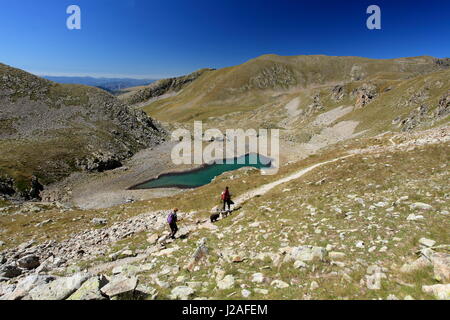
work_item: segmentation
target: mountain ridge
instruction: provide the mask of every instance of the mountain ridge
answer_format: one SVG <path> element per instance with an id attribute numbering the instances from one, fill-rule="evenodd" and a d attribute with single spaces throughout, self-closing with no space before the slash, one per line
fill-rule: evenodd
<path id="1" fill-rule="evenodd" d="M 2 106 L 0 113 L 0 120 L 2 127 L 0 134 L 2 149 L 0 156 L 0 174 L 4 177 L 0 192 L 7 190 L 9 195 L 22 194 L 22 198 L 28 198 L 27 190 L 30 186 L 31 177 L 36 176 L 44 185 L 57 180 L 77 170 L 101 171 L 119 166 L 122 160 L 129 157 L 141 149 L 153 145 L 162 139 L 165 134 L 159 124 L 138 110 L 133 110 L 124 105 L 113 96 L 100 89 L 82 85 L 59 84 L 2 64 L 0 68 L 0 102 Z"/>

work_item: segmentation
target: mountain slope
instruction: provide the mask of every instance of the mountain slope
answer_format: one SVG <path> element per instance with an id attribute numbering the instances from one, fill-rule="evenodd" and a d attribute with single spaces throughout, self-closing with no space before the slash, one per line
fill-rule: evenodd
<path id="1" fill-rule="evenodd" d="M 176 94 L 186 86 L 204 74 L 214 70 L 206 68 L 194 72 L 188 75 L 179 77 L 159 80 L 149 85 L 145 86 L 141 86 L 132 88 L 128 88 L 119 98 L 129 105 L 134 105 L 142 103 L 149 103 L 149 100 L 156 99 L 162 96 L 170 94 Z"/>
<path id="2" fill-rule="evenodd" d="M 231 300 L 236 299 L 427 299 L 440 298 L 428 287 L 447 285 L 450 275 L 448 200 L 447 191 L 450 131 L 448 127 L 412 133 L 388 134 L 374 138 L 365 138 L 283 167 L 279 176 L 261 176 L 257 170 L 241 170 L 221 175 L 210 184 L 180 195 L 133 203 L 100 210 L 72 210 L 68 212 L 58 207 L 39 205 L 40 213 L 27 213 L 21 206 L 6 205 L 0 217 L 5 245 L 1 253 L 9 264 L 32 252 L 49 273 L 71 277 L 78 271 L 90 271 L 93 278 L 100 273 L 113 283 L 124 278 L 139 282 L 139 290 L 126 289 L 113 299 L 177 299 L 175 292 L 191 287 L 186 299 L 202 298 Z M 236 211 L 213 224 L 209 222 L 210 209 L 217 204 L 217 196 L 225 185 L 229 185 L 237 200 L 242 195 L 245 200 Z M 166 212 L 176 204 L 180 209 L 180 230 L 175 241 L 168 238 Z M 16 284 L 37 271 L 23 269 L 21 275 L 0 284 L 0 297 L 10 299 Z M 92 218 L 105 221 L 103 226 L 93 225 Z M 272 186 L 263 193 L 259 192 L 261 186 Z M 45 293 L 49 289 L 43 285 L 39 290 Z"/>
<path id="3" fill-rule="evenodd" d="M 425 56 L 421 57 L 381 60 L 353 57 L 307 56 L 297 56 L 285 57 L 274 55 L 265 55 L 238 66 L 226 68 L 210 72 L 198 78 L 177 95 L 153 101 L 143 108 L 150 115 L 162 120 L 190 121 L 195 118 L 205 120 L 211 117 L 218 117 L 235 113 L 250 113 L 267 104 L 271 109 L 281 102 L 287 103 L 286 96 L 328 86 L 330 91 L 337 85 L 376 83 L 378 90 L 384 90 L 390 86 L 394 87 L 403 81 L 419 76 L 447 69 L 450 64 L 448 59 L 438 59 Z M 315 92 L 307 96 L 311 101 Z"/>
<path id="4" fill-rule="evenodd" d="M 121 160 L 130 156 L 142 148 L 158 143 L 162 138 L 164 133 L 157 123 L 140 111 L 129 109 L 114 97 L 101 89 L 78 85 L 61 85 L 4 65 L 0 65 L 0 121 L 1 125 L 0 136 L 0 193 L 11 195 L 18 194 L 25 198 L 30 197 L 31 177 L 36 176 L 41 183 L 46 184 L 56 181 L 76 170 L 101 171 L 119 166 Z"/>

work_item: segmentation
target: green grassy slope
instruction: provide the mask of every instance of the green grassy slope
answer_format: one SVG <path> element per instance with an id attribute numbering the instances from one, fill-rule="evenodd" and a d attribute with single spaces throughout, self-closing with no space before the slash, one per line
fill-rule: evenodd
<path id="1" fill-rule="evenodd" d="M 204 74 L 188 86 L 177 96 L 159 100 L 143 108 L 150 115 L 162 120 L 188 121 L 194 119 L 206 119 L 240 111 L 252 111 L 267 103 L 275 101 L 274 96 L 294 91 L 321 86 L 329 86 L 360 81 L 394 82 L 412 78 L 416 76 L 441 70 L 446 67 L 436 62 L 441 61 L 431 57 L 422 57 L 382 60 L 377 60 L 355 57 L 303 56 L 284 57 L 275 55 L 265 55 L 249 61 L 243 64 L 210 72 Z"/>

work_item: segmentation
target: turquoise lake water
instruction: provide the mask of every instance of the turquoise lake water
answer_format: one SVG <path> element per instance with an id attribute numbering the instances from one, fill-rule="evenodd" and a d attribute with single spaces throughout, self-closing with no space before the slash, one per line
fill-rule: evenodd
<path id="1" fill-rule="evenodd" d="M 243 167 L 266 168 L 270 167 L 270 160 L 262 155 L 250 154 L 234 159 L 232 164 L 228 164 L 225 159 L 223 164 L 214 163 L 195 170 L 177 173 L 170 173 L 161 175 L 159 178 L 151 180 L 131 188 L 134 189 L 171 188 L 169 187 L 186 188 L 196 188 L 208 184 L 217 176 L 225 172 L 236 170 Z M 238 163 L 242 161 L 245 163 Z"/>

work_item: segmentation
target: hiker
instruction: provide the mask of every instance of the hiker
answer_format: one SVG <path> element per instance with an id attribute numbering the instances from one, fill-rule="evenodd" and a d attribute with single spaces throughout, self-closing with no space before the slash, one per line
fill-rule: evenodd
<path id="1" fill-rule="evenodd" d="M 231 212 L 231 204 L 235 204 L 234 203 L 231 199 L 231 195 L 229 191 L 229 187 L 226 187 L 224 191 L 223 191 L 221 195 L 221 199 L 223 202 L 223 211 L 226 211 L 226 206 L 228 206 L 228 211 Z"/>
<path id="2" fill-rule="evenodd" d="M 178 220 L 177 213 L 179 210 L 180 209 L 176 208 L 168 215 L 167 221 L 169 225 L 171 230 L 170 237 L 171 239 L 175 239 L 175 234 L 176 234 L 178 230 L 177 223 Z"/>

